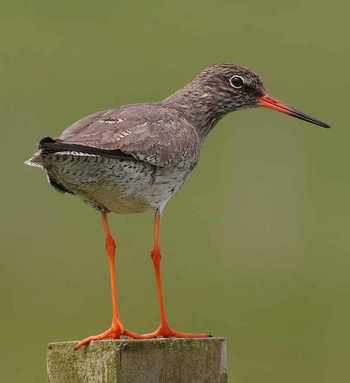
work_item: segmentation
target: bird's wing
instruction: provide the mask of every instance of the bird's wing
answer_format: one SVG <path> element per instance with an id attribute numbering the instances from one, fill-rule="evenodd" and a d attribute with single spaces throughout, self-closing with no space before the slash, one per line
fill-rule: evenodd
<path id="1" fill-rule="evenodd" d="M 61 145 L 63 150 L 89 151 L 93 153 L 119 157 L 123 155 L 132 157 L 136 160 L 143 161 L 158 167 L 176 166 L 180 167 L 191 161 L 195 163 L 198 156 L 200 139 L 194 127 L 190 124 L 175 111 L 156 104 L 141 104 L 137 105 L 131 105 L 90 115 L 78 121 L 66 129 L 58 139 L 50 143 L 48 138 L 42 145 L 48 147 L 55 145 L 56 149 Z"/>

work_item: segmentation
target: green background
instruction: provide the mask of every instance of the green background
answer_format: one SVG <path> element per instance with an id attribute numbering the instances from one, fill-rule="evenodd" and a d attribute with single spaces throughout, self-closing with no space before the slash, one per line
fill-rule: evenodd
<path id="1" fill-rule="evenodd" d="M 268 110 L 246 110 L 228 115 L 212 132 L 203 147 L 200 164 L 181 192 L 170 202 L 164 214 L 162 231 L 163 265 L 168 309 L 171 322 L 178 330 L 205 331 L 229 338 L 230 382 L 241 383 L 343 382 L 348 380 L 350 298 L 349 265 L 349 148 L 348 109 L 349 76 L 348 5 L 344 2 L 251 0 L 225 1 L 49 1 L 2 1 L 0 15 L 1 215 L 0 298 L 1 382 L 46 382 L 45 354 L 47 342 L 78 339 L 105 329 L 110 324 L 110 296 L 102 234 L 98 214 L 73 197 L 61 195 L 50 189 L 40 171 L 23 165 L 43 136 L 57 136 L 67 126 L 84 115 L 116 105 L 161 99 L 186 83 L 205 66 L 217 62 L 236 62 L 246 65 L 261 74 L 271 94 L 331 124 L 334 129 L 324 130 Z M 119 240 L 119 279 L 122 321 L 133 331 L 148 331 L 156 328 L 158 313 L 153 275 L 149 254 L 152 238 L 152 213 L 111 217 L 112 227 Z"/>

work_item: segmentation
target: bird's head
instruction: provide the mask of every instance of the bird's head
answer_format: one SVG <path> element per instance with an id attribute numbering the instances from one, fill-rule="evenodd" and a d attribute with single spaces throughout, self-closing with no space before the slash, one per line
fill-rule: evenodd
<path id="1" fill-rule="evenodd" d="M 297 110 L 286 105 L 280 101 L 270 96 L 265 89 L 261 78 L 254 72 L 242 66 L 234 64 L 218 64 L 210 66 L 201 72 L 194 81 L 201 87 L 206 94 L 211 93 L 215 98 L 217 104 L 223 112 L 228 112 L 236 110 L 240 108 L 249 107 L 264 107 L 272 109 L 300 119 L 324 128 L 329 128 L 329 125 L 304 113 Z"/>

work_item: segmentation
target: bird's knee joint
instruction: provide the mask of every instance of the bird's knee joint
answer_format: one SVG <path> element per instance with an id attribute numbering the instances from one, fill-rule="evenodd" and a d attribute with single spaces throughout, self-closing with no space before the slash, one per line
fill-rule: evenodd
<path id="1" fill-rule="evenodd" d="M 160 262 L 161 256 L 160 249 L 152 249 L 150 255 L 152 259 L 153 262 Z"/>
<path id="2" fill-rule="evenodd" d="M 107 237 L 106 238 L 105 244 L 107 251 L 115 251 L 116 247 L 116 245 L 115 241 L 112 236 L 109 236 Z"/>

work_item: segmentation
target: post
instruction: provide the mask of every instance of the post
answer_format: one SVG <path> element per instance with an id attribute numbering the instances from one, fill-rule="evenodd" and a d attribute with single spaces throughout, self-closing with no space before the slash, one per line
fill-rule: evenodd
<path id="1" fill-rule="evenodd" d="M 167 339 L 161 338 L 150 340 L 133 340 L 125 339 L 94 342 L 87 346 L 75 351 L 74 346 L 77 342 L 66 342 L 50 343 L 48 347 L 47 362 L 48 377 L 50 383 L 192 383 L 228 383 L 227 366 L 226 339 L 222 338 L 192 339 Z"/>

